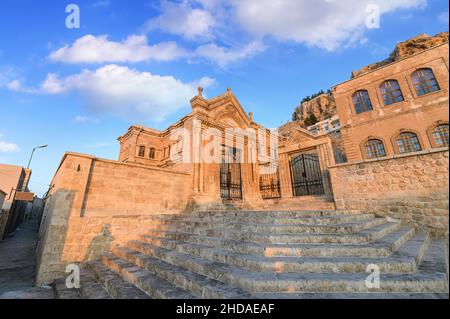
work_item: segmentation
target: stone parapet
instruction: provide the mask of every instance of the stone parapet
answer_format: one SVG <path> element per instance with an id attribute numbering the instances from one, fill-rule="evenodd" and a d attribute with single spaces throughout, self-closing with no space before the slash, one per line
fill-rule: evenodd
<path id="1" fill-rule="evenodd" d="M 393 156 L 376 160 L 369 160 L 337 165 L 330 168 L 330 173 L 333 189 L 336 209 L 355 209 L 393 218 L 422 229 L 428 229 L 436 236 L 448 236 L 449 224 L 449 152 L 447 147 L 435 150 L 426 151 L 410 154 Z"/>
<path id="2" fill-rule="evenodd" d="M 104 252 L 112 245 L 135 238 L 151 225 L 152 221 L 149 217 L 154 214 L 177 213 L 185 210 L 189 199 L 192 182 L 191 175 L 185 173 L 134 164 L 130 164 L 96 158 L 92 156 L 73 153 L 66 153 L 52 181 L 51 188 L 46 203 L 39 236 L 37 282 L 40 284 L 49 283 L 58 276 L 64 274 L 65 266 L 70 263 L 77 263 L 92 259 Z"/>

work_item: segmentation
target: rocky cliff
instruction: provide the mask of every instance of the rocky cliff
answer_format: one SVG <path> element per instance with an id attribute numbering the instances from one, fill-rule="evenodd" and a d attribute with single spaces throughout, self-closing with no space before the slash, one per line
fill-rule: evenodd
<path id="1" fill-rule="evenodd" d="M 395 49 L 388 58 L 380 62 L 374 63 L 352 72 L 351 78 L 354 78 L 396 61 L 402 59 L 420 52 L 445 43 L 449 43 L 449 32 L 443 32 L 433 36 L 428 36 L 427 34 L 423 34 L 405 41 L 397 44 Z"/>
<path id="2" fill-rule="evenodd" d="M 336 110 L 335 103 L 332 93 L 323 93 L 318 96 L 311 99 L 303 102 L 295 109 L 293 116 L 293 121 L 298 122 L 301 127 L 305 128 L 316 123 L 329 118 L 336 114 Z"/>
<path id="3" fill-rule="evenodd" d="M 329 90 L 326 94 L 322 91 L 304 99 L 299 106 L 295 108 L 292 118 L 292 122 L 287 123 L 280 128 L 284 133 L 289 132 L 290 129 L 298 125 L 304 128 L 329 118 L 336 114 L 336 108 L 334 99 L 332 94 Z M 354 78 L 396 61 L 407 57 L 436 46 L 449 42 L 449 32 L 443 32 L 434 36 L 430 36 L 423 34 L 397 44 L 394 50 L 388 58 L 380 62 L 374 63 L 352 72 L 351 78 Z"/>

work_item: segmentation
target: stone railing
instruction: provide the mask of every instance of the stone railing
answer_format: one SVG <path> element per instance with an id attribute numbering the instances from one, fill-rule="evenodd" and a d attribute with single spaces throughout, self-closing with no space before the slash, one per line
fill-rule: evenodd
<path id="1" fill-rule="evenodd" d="M 430 230 L 436 236 L 448 236 L 449 224 L 449 148 L 442 148 L 433 150 L 366 161 L 337 165 L 330 168 L 330 173 L 333 189 L 335 202 L 337 209 L 350 209 L 363 210 L 394 218 L 416 227 Z"/>
<path id="2" fill-rule="evenodd" d="M 40 230 L 37 256 L 38 260 L 37 283 L 49 283 L 55 278 L 63 275 L 67 264 L 81 262 L 95 258 L 112 245 L 135 239 L 153 225 L 153 214 L 178 213 L 185 210 L 189 199 L 192 180 L 191 175 L 174 171 L 100 159 L 87 155 L 66 153 L 52 181 L 52 186 L 47 199 Z"/>

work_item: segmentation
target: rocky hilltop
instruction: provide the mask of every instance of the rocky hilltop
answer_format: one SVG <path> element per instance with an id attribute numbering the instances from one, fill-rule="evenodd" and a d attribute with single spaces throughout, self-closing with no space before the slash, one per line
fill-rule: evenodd
<path id="1" fill-rule="evenodd" d="M 323 93 L 310 99 L 305 99 L 294 111 L 292 120 L 297 122 L 301 127 L 305 128 L 316 123 L 329 118 L 336 114 L 336 110 L 334 98 L 330 91 L 327 93 Z"/>
<path id="2" fill-rule="evenodd" d="M 336 114 L 335 102 L 331 91 L 325 92 L 321 91 L 303 99 L 299 106 L 295 108 L 292 118 L 293 123 L 291 122 L 282 126 L 282 131 L 288 131 L 292 127 L 298 126 L 305 128 L 319 122 L 329 118 Z M 351 78 L 354 78 L 396 61 L 410 56 L 433 47 L 449 42 L 449 32 L 443 32 L 433 36 L 423 34 L 397 44 L 394 50 L 388 58 L 380 62 L 374 63 L 352 72 Z"/>
<path id="3" fill-rule="evenodd" d="M 449 42 L 449 32 L 443 32 L 434 36 L 430 36 L 426 34 L 422 34 L 418 36 L 397 44 L 395 49 L 388 58 L 380 62 L 374 63 L 352 72 L 351 78 L 357 77 L 391 63 L 436 46 Z"/>

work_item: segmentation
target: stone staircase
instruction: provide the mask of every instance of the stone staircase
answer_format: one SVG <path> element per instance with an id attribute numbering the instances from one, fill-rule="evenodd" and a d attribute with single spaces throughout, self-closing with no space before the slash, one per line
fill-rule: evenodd
<path id="1" fill-rule="evenodd" d="M 448 298 L 448 284 L 445 241 L 431 239 L 428 233 L 416 231 L 411 227 L 366 213 L 350 211 L 324 210 L 318 211 L 245 212 L 200 212 L 188 214 L 155 216 L 155 226 L 137 240 L 128 242 L 126 246 L 114 246 L 98 260 L 89 262 L 83 267 L 80 289 L 66 289 L 63 279 L 56 280 L 54 286 L 57 298 L 173 298 L 180 299 L 213 298 L 219 299 L 280 298 Z M 366 282 L 368 265 L 377 265 L 380 272 L 380 288 L 368 288 Z"/>

